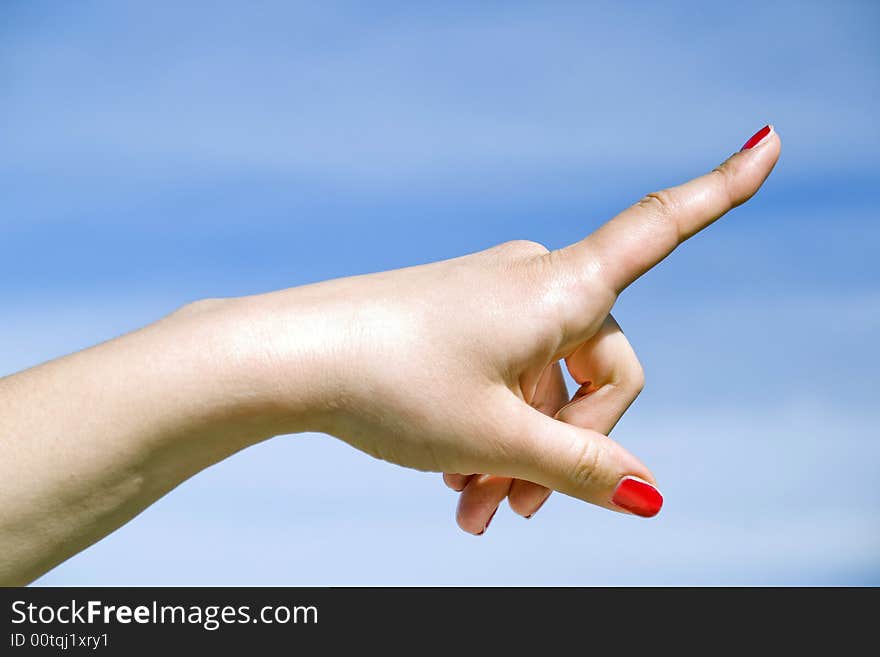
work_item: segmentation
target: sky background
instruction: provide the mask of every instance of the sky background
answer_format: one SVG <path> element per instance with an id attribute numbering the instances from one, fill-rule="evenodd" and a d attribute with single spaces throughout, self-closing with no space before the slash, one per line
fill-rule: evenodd
<path id="1" fill-rule="evenodd" d="M 613 435 L 653 468 L 667 501 L 660 517 L 642 522 L 556 495 L 530 522 L 502 508 L 485 537 L 466 536 L 454 524 L 455 495 L 434 475 L 412 472 L 373 459 L 320 434 L 278 437 L 195 476 L 113 535 L 44 576 L 38 584 L 525 584 L 880 584 L 880 348 L 880 226 L 876 204 L 880 178 L 880 5 L 872 2 L 630 3 L 35 2 L 0 3 L 0 374 L 6 374 L 121 334 L 199 297 L 240 295 L 455 256 L 514 238 L 536 239 L 553 248 L 576 240 L 649 191 L 686 180 L 716 165 L 769 120 L 784 139 L 781 161 L 756 199 L 695 238 L 624 294 L 614 311 L 645 366 L 648 386 Z"/>

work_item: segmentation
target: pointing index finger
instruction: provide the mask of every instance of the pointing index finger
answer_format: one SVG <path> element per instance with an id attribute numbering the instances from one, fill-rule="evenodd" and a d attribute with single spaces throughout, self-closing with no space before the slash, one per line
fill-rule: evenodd
<path id="1" fill-rule="evenodd" d="M 649 194 L 637 203 L 619 214 L 583 240 L 566 248 L 569 257 L 574 258 L 577 267 L 598 272 L 610 289 L 618 293 L 667 256 L 681 243 L 754 195 L 771 172 L 779 156 L 781 143 L 775 131 L 768 124 L 747 141 L 743 148 L 709 173 L 678 186 Z"/>

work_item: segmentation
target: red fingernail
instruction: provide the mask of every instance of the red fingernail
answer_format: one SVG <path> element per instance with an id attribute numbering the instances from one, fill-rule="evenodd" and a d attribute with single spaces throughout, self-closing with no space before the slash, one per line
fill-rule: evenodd
<path id="1" fill-rule="evenodd" d="M 747 150 L 752 148 L 759 144 L 770 132 L 772 128 L 768 125 L 765 125 L 748 140 L 744 144 L 741 149 L 741 151 Z"/>
<path id="2" fill-rule="evenodd" d="M 619 483 L 612 498 L 614 504 L 632 513 L 644 517 L 653 517 L 659 512 L 663 504 L 663 498 L 659 491 L 652 485 L 636 477 L 626 476 Z"/>

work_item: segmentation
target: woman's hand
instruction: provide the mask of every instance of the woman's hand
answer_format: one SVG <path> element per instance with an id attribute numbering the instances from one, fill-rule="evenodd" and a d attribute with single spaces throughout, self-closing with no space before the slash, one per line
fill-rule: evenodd
<path id="1" fill-rule="evenodd" d="M 606 435 L 642 389 L 643 373 L 634 353 L 610 312 L 619 293 L 685 240 L 752 196 L 772 170 L 781 149 L 777 134 L 766 127 L 740 151 L 711 172 L 682 186 L 650 194 L 577 244 L 552 252 L 535 242 L 515 241 L 464 257 L 401 270 L 338 280 L 237 300 L 253 335 L 261 336 L 261 398 L 273 408 L 274 433 L 305 428 L 327 432 L 378 458 L 417 469 L 444 472 L 447 485 L 462 492 L 457 519 L 464 530 L 481 535 L 504 496 L 518 513 L 530 517 L 554 489 L 607 508 L 643 516 L 656 515 L 662 503 L 653 475 L 640 461 Z M 559 364 L 563 360 L 581 389 L 569 400 Z M 300 408 L 304 393 L 314 397 L 305 426 Z"/>
<path id="2" fill-rule="evenodd" d="M 610 311 L 619 293 L 688 237 L 755 193 L 777 160 L 781 143 L 769 128 L 713 172 L 679 187 L 650 195 L 577 244 L 552 252 L 533 242 L 512 242 L 472 255 L 418 267 L 339 280 L 251 297 L 197 302 L 146 328 L 0 380 L 0 584 L 24 584 L 117 528 L 190 476 L 243 448 L 275 435 L 309 430 L 326 431 L 379 458 L 418 469 L 445 472 L 448 484 L 463 489 L 458 523 L 469 532 L 481 534 L 505 495 L 520 514 L 531 515 L 553 489 L 614 510 L 649 516 L 658 513 L 662 500 L 649 469 L 606 435 L 640 390 L 643 372 Z M 570 403 L 561 378 L 560 359 L 582 387 Z"/>
<path id="3" fill-rule="evenodd" d="M 644 374 L 634 351 L 613 317 L 609 314 L 600 329 L 564 360 L 569 371 L 580 386 L 570 400 L 559 361 L 544 370 L 529 405 L 551 417 L 607 435 L 639 394 L 644 384 Z M 449 487 L 460 492 L 458 523 L 466 531 L 480 535 L 486 530 L 500 503 L 506 496 L 514 512 L 531 519 L 551 494 L 550 488 L 524 480 L 492 475 L 469 475 L 446 473 L 443 479 Z M 636 488 L 648 494 L 654 505 L 628 509 L 641 515 L 653 515 L 659 511 L 662 497 L 634 482 Z"/>

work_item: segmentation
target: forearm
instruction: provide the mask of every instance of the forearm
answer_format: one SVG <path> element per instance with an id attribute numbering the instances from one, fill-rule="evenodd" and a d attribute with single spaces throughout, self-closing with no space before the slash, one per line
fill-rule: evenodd
<path id="1" fill-rule="evenodd" d="M 195 303 L 142 330 L 0 380 L 0 547 L 0 584 L 24 584 L 114 530 L 193 474 L 235 452 L 283 430 L 292 432 L 305 427 L 305 406 L 291 398 L 279 424 L 277 409 L 269 409 L 261 378 L 266 368 L 258 337 L 238 310 L 229 312 L 235 301 Z"/>

